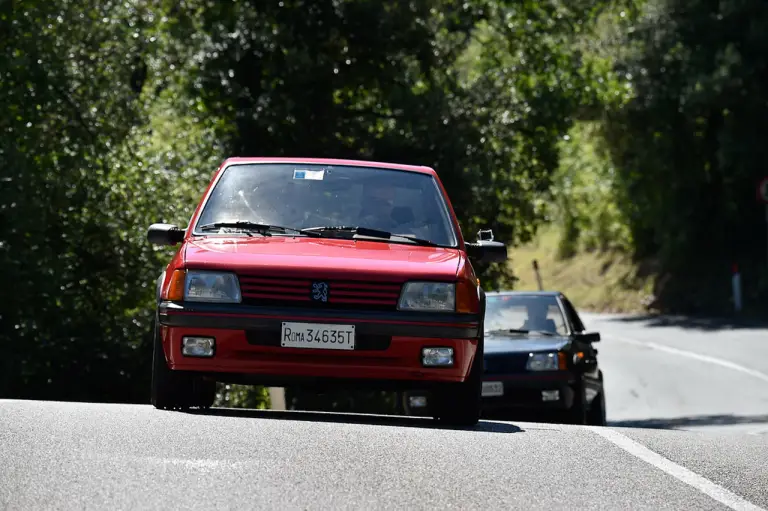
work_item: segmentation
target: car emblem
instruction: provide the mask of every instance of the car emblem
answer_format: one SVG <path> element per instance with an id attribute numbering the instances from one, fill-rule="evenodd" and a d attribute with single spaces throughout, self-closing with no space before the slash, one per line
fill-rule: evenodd
<path id="1" fill-rule="evenodd" d="M 328 302 L 329 286 L 326 282 L 312 282 L 312 291 L 311 296 L 312 300 L 322 302 Z"/>

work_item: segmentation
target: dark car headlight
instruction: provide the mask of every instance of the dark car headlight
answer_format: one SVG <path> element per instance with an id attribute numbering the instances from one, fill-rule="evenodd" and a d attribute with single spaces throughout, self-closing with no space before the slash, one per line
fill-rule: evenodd
<path id="1" fill-rule="evenodd" d="M 564 353 L 556 352 L 540 352 L 536 353 L 530 353 L 526 365 L 526 369 L 529 371 L 555 371 L 568 368 L 567 367 Z"/>

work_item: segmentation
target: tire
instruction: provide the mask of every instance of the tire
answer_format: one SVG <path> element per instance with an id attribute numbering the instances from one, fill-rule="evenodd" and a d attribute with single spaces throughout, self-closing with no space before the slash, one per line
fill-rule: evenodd
<path id="1" fill-rule="evenodd" d="M 448 384 L 436 390 L 433 394 L 435 401 L 434 418 L 449 425 L 464 427 L 473 426 L 479 422 L 481 413 L 481 400 L 483 360 L 482 339 L 468 376 L 465 382 Z"/>
<path id="2" fill-rule="evenodd" d="M 215 400 L 216 382 L 203 379 L 202 377 L 188 372 L 174 371 L 168 367 L 163 350 L 159 326 L 155 320 L 153 340 L 153 347 L 151 397 L 151 403 L 155 408 L 167 410 L 178 409 L 182 410 L 194 407 L 203 408 L 210 408 Z"/>
<path id="3" fill-rule="evenodd" d="M 568 424 L 583 425 L 587 425 L 587 413 L 585 393 L 583 386 L 579 386 L 576 390 L 574 401 L 570 409 L 565 412 L 564 423 Z"/>
<path id="4" fill-rule="evenodd" d="M 594 399 L 587 414 L 587 424 L 597 426 L 607 426 L 606 413 L 606 409 L 604 391 L 601 391 Z"/>

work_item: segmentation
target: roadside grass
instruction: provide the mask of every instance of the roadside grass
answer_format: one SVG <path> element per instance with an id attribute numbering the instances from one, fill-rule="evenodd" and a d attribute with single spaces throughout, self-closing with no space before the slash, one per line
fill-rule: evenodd
<path id="1" fill-rule="evenodd" d="M 514 290 L 537 290 L 538 286 L 532 264 L 537 260 L 544 290 L 556 290 L 565 294 L 579 310 L 595 312 L 631 313 L 647 312 L 646 305 L 651 299 L 654 280 L 654 275 L 643 275 L 639 268 L 627 254 L 615 251 L 605 252 L 595 251 L 589 252 L 579 251 L 572 257 L 562 260 L 557 259 L 559 234 L 557 229 L 551 226 L 542 229 L 532 243 L 509 250 L 510 262 L 517 280 Z"/>

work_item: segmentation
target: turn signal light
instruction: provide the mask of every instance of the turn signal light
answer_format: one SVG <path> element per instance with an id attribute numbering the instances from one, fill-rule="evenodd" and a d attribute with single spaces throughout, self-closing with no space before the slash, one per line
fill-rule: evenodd
<path id="1" fill-rule="evenodd" d="M 456 311 L 460 313 L 475 313 L 479 312 L 479 302 L 477 289 L 470 280 L 462 279 L 457 282 L 456 287 Z"/>
<path id="2" fill-rule="evenodd" d="M 175 270 L 173 273 L 169 282 L 165 299 L 173 301 L 182 301 L 184 297 L 184 288 L 186 272 L 183 270 Z"/>
<path id="3" fill-rule="evenodd" d="M 567 369 L 567 365 L 566 354 L 562 352 L 558 352 L 558 366 L 560 370 L 565 370 Z"/>

